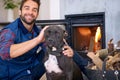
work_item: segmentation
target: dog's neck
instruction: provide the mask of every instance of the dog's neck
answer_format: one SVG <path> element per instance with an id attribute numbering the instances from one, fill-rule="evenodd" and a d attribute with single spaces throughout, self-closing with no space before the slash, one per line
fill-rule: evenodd
<path id="1" fill-rule="evenodd" d="M 46 47 L 49 48 L 46 50 L 49 50 L 50 54 L 57 56 L 61 56 L 61 55 L 63 51 L 64 49 L 65 51 L 64 46 L 66 44 L 62 43 L 60 43 L 62 44 L 56 47 L 57 46 L 48 47 L 50 46 Z"/>
<path id="2" fill-rule="evenodd" d="M 61 54 L 64 49 L 65 48 L 59 48 L 50 52 L 52 53 L 50 54 L 57 56 L 61 56 Z M 54 48 L 54 47 L 53 46 L 53 48 Z M 56 53 L 57 53 L 57 54 L 56 55 Z"/>

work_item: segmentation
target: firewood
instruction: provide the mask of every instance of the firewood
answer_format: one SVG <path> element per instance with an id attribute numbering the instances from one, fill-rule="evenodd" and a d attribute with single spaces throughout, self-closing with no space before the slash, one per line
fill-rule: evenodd
<path id="1" fill-rule="evenodd" d="M 88 52 L 87 56 L 91 58 L 94 64 L 101 70 L 102 70 L 102 67 L 103 61 L 97 56 L 92 52 Z"/>

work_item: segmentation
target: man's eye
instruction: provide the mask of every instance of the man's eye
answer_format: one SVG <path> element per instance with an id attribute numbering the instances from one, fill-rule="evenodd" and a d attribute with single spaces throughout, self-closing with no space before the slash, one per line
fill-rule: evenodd
<path id="1" fill-rule="evenodd" d="M 25 10 L 29 10 L 29 7 L 24 7 Z"/>
<path id="2" fill-rule="evenodd" d="M 33 12 L 37 12 L 37 9 L 33 9 Z"/>

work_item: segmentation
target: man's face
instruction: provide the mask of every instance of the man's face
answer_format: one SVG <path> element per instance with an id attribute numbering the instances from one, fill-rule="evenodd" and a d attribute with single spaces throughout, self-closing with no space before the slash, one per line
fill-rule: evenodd
<path id="1" fill-rule="evenodd" d="M 35 2 L 31 0 L 29 0 L 25 2 L 22 8 L 22 10 L 20 10 L 19 14 L 21 19 L 22 19 L 24 23 L 25 21 L 25 23 L 30 25 L 33 24 L 36 19 L 38 15 L 38 4 Z"/>

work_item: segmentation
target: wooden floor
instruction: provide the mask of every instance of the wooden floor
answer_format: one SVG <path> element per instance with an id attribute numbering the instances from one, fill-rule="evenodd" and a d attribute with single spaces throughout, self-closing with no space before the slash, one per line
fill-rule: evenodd
<path id="1" fill-rule="evenodd" d="M 44 74 L 41 78 L 40 80 L 46 80 L 46 74 Z"/>

